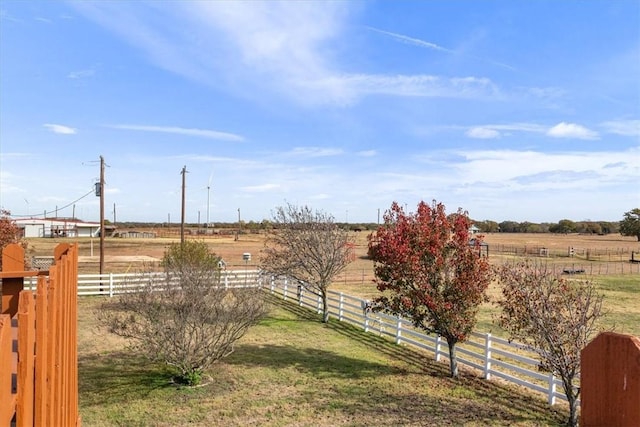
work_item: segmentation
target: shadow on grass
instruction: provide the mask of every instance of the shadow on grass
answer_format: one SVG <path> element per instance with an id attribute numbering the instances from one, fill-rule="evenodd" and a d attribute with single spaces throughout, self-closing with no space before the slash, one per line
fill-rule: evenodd
<path id="1" fill-rule="evenodd" d="M 270 345 L 245 345 L 237 345 L 237 350 L 234 355 L 225 360 L 225 364 L 232 365 L 255 366 L 277 369 L 293 367 L 302 373 L 311 373 L 314 377 L 323 378 L 333 377 L 340 378 L 353 378 L 376 377 L 383 375 L 402 373 L 399 369 L 387 365 L 344 356 L 336 353 L 311 347 L 301 348 L 296 346 Z"/>
<path id="2" fill-rule="evenodd" d="M 114 403 L 123 403 L 146 398 L 151 393 L 155 390 L 173 387 L 171 380 L 171 374 L 164 366 L 151 363 L 146 359 L 138 355 L 123 351 L 104 354 L 81 355 L 78 359 L 79 383 L 79 393 L 84 405 L 106 405 Z"/>
<path id="3" fill-rule="evenodd" d="M 498 381 L 483 380 L 476 372 L 462 368 L 458 379 L 451 378 L 448 363 L 437 363 L 431 354 L 396 344 L 388 339 L 369 333 L 365 333 L 360 327 L 332 318 L 325 328 L 368 346 L 394 360 L 398 360 L 432 378 L 437 386 L 446 388 L 450 398 L 415 395 L 389 396 L 384 389 L 369 389 L 364 393 L 358 393 L 357 399 L 346 398 L 340 401 L 345 410 L 357 412 L 365 408 L 375 421 L 377 411 L 381 417 L 389 415 L 389 411 L 397 412 L 398 421 L 412 422 L 416 420 L 441 414 L 444 418 L 437 421 L 442 424 L 446 418 L 457 426 L 459 423 L 487 421 L 507 424 L 524 422 L 539 425 L 556 425 L 562 423 L 566 415 L 560 407 L 549 407 L 542 395 L 538 395 Z M 272 295 L 271 302 L 303 320 L 321 321 L 321 316 L 291 301 L 284 301 Z M 334 369 L 341 361 L 330 355 L 325 359 L 321 359 L 322 352 L 312 349 L 296 350 L 313 354 L 312 358 L 307 357 L 308 369 Z M 354 362 L 354 366 L 359 367 L 366 375 L 375 376 L 405 372 L 400 368 L 379 364 L 371 364 L 365 361 Z M 297 355 L 289 354 L 287 358 L 272 360 L 274 367 L 278 367 L 290 360 L 296 360 Z M 274 348 L 264 351 L 281 351 Z M 389 404 L 380 405 L 381 401 Z M 260 363 L 268 363 L 268 359 Z M 352 389 L 348 394 L 354 394 Z"/>

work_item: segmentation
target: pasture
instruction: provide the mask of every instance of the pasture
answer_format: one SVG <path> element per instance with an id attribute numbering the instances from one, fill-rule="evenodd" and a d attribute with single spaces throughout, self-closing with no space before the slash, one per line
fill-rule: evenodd
<path id="1" fill-rule="evenodd" d="M 585 274 L 567 275 L 571 278 L 588 278 L 595 281 L 599 289 L 605 296 L 605 310 L 607 314 L 603 320 L 603 328 L 613 328 L 618 332 L 640 336 L 640 263 L 633 264 L 629 262 L 632 250 L 640 257 L 640 243 L 634 237 L 625 237 L 618 234 L 604 235 L 509 233 L 490 233 L 484 237 L 489 246 L 489 258 L 492 263 L 499 264 L 526 256 L 555 266 L 560 270 L 579 267 L 585 270 Z M 105 272 L 137 272 L 155 260 L 159 260 L 170 243 L 179 241 L 179 229 L 163 230 L 159 238 L 105 238 Z M 331 289 L 367 299 L 373 298 L 379 294 L 373 283 L 373 264 L 367 257 L 367 232 L 354 233 L 356 258 L 336 280 Z M 209 235 L 188 238 L 204 238 L 213 250 L 224 259 L 229 269 L 256 268 L 259 262 L 260 252 L 264 245 L 264 234 L 242 234 L 237 242 L 232 235 Z M 90 274 L 99 272 L 98 255 L 99 243 L 97 239 L 27 239 L 30 247 L 29 256 L 51 255 L 54 246 L 61 241 L 77 241 L 80 249 L 79 272 Z M 502 331 L 491 322 L 497 310 L 490 301 L 484 304 L 479 315 L 478 331 L 502 335 Z M 488 293 L 491 299 L 497 298 L 499 291 L 493 284 Z M 245 263 L 241 255 L 246 252 L 252 253 L 252 261 Z M 548 256 L 540 256 L 540 248 L 547 249 Z M 569 256 L 570 248 L 574 249 L 574 256 Z"/>
<path id="2" fill-rule="evenodd" d="M 352 425 L 559 425 L 566 415 L 564 405 L 549 407 L 542 396 L 496 381 L 480 380 L 476 373 L 466 372 L 458 382 L 447 377 L 447 365 L 433 362 L 430 357 L 335 320 L 323 326 L 316 315 L 289 302 L 273 300 L 270 315 L 243 338 L 232 355 L 220 363 L 210 372 L 211 380 L 204 386 L 192 389 L 175 387 L 163 366 L 151 364 L 127 351 L 126 342 L 99 328 L 95 313 L 102 299 L 97 297 L 80 298 L 79 359 L 81 416 L 85 425 L 237 425 Z M 619 332 L 640 335 L 640 272 L 618 267 L 630 251 L 640 252 L 640 244 L 633 239 L 619 236 L 540 235 L 496 234 L 485 238 L 491 248 L 508 248 L 489 252 L 491 261 L 498 264 L 515 258 L 516 252 L 540 258 L 539 246 L 558 251 L 560 255 L 543 258 L 553 263 L 579 262 L 602 266 L 610 262 L 609 270 L 617 274 L 600 274 L 569 276 L 592 278 L 605 296 L 606 315 L 602 327 L 613 327 Z M 180 238 L 176 236 L 151 239 L 105 239 L 105 272 L 134 272 L 161 258 L 167 246 Z M 367 259 L 366 233 L 356 233 L 356 259 L 332 286 L 333 290 L 366 298 L 376 297 L 371 260 Z M 229 268 L 256 268 L 265 236 L 248 233 L 236 241 L 232 236 L 207 236 L 206 240 L 214 251 L 225 259 Z M 98 241 L 80 240 L 80 273 L 98 272 Z M 497 310 L 490 302 L 481 308 L 477 331 L 503 334 L 492 322 Z M 29 241 L 30 255 L 49 255 L 52 247 L 65 239 L 34 239 Z M 241 258 L 244 252 L 252 252 L 252 260 L 246 264 Z M 489 297 L 496 298 L 499 290 L 493 286 L 489 289 Z M 584 249 L 569 257 L 570 247 Z M 595 253 L 610 254 L 596 259 Z M 591 259 L 585 259 L 588 247 Z"/>

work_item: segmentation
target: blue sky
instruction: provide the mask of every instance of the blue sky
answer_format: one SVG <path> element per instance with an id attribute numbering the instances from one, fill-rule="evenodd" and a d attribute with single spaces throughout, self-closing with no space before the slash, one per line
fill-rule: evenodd
<path id="1" fill-rule="evenodd" d="M 238 219 L 260 221 L 285 202 L 307 205 L 333 214 L 337 221 L 372 222 L 395 201 L 412 210 L 420 200 L 443 202 L 451 213 L 461 206 L 475 219 L 556 222 L 561 219 L 615 221 L 640 204 L 640 1 L 432 1 L 266 2 L 40 2 L 3 0 L 0 4 L 0 205 L 15 215 L 71 214 L 86 220 L 99 219 L 98 198 L 89 193 L 99 176 L 99 156 L 106 158 L 106 218 L 121 221 L 179 221 L 181 209 L 181 168 L 186 165 L 186 221 L 232 222 Z"/>

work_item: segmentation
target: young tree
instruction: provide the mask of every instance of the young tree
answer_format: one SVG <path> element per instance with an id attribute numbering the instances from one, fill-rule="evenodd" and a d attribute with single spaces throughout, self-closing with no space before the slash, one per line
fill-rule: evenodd
<path id="1" fill-rule="evenodd" d="M 113 302 L 104 303 L 102 313 L 106 324 L 113 333 L 133 340 L 132 347 L 151 359 L 162 361 L 174 368 L 177 381 L 190 385 L 195 385 L 200 382 L 203 372 L 218 360 L 233 352 L 235 342 L 265 314 L 263 292 L 259 287 L 227 288 L 221 283 L 218 262 L 220 258 L 211 253 L 204 242 L 188 240 L 181 244 L 172 244 L 165 253 L 162 263 L 167 278 L 159 279 L 157 275 L 149 274 L 141 292 L 127 293 Z"/>
<path id="2" fill-rule="evenodd" d="M 524 343 L 541 357 L 541 366 L 561 378 L 570 409 L 569 425 L 577 427 L 577 401 L 580 389 L 574 389 L 574 381 L 579 378 L 580 368 L 580 352 L 588 343 L 596 331 L 596 322 L 602 314 L 602 304 L 603 296 L 597 294 L 594 284 L 587 280 L 567 280 L 558 276 L 544 265 L 526 261 L 513 265 L 505 265 L 498 269 L 498 278 L 502 288 L 502 296 L 498 303 L 503 310 L 498 323 L 510 334 L 511 338 Z"/>
<path id="3" fill-rule="evenodd" d="M 635 236 L 639 242 L 640 240 L 640 208 L 635 208 L 624 214 L 624 219 L 620 223 L 620 233 L 624 236 Z"/>
<path id="4" fill-rule="evenodd" d="M 479 305 L 486 299 L 485 292 L 491 280 L 491 272 L 488 260 L 480 255 L 479 246 L 483 237 L 475 235 L 474 243 L 470 244 L 468 231 L 471 223 L 466 213 L 461 210 L 447 218 L 444 205 L 434 201 L 432 207 L 421 201 L 415 214 L 407 214 L 395 201 L 384 217 L 384 223 L 369 239 L 369 254 L 374 262 L 377 287 L 384 295 L 375 299 L 375 305 L 381 309 L 410 319 L 415 326 L 429 333 L 439 334 L 447 340 L 449 351 L 451 377 L 458 377 L 456 353 L 456 344 L 465 341 L 474 328 Z"/>
<path id="5" fill-rule="evenodd" d="M 289 204 L 277 208 L 273 216 L 272 224 L 274 228 L 270 231 L 262 254 L 261 263 L 262 270 L 276 276 L 288 276 L 305 288 L 320 295 L 323 303 L 323 323 L 328 322 L 329 316 L 327 297 L 327 291 L 336 276 L 343 271 L 353 259 L 353 243 L 347 231 L 338 227 L 332 216 L 321 211 L 313 211 L 310 207 Z"/>

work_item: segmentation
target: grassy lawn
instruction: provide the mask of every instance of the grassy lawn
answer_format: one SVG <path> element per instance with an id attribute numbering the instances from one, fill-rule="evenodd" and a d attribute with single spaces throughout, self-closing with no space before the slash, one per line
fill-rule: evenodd
<path id="1" fill-rule="evenodd" d="M 272 306 L 271 313 L 239 342 L 234 353 L 210 371 L 211 380 L 203 386 L 191 389 L 172 385 L 169 374 L 163 366 L 152 364 L 125 350 L 126 342 L 97 328 L 95 309 L 103 299 L 81 297 L 79 351 L 80 408 L 83 424 L 89 426 L 175 426 L 179 425 L 270 426 L 392 426 L 457 425 L 473 426 L 500 425 L 539 426 L 562 424 L 566 409 L 561 406 L 549 408 L 543 397 L 499 382 L 481 380 L 466 371 L 458 381 L 448 378 L 448 365 L 433 362 L 428 356 L 395 344 L 346 324 L 335 321 L 323 326 L 315 314 L 294 304 L 269 296 Z"/>

